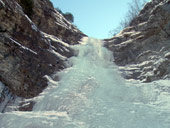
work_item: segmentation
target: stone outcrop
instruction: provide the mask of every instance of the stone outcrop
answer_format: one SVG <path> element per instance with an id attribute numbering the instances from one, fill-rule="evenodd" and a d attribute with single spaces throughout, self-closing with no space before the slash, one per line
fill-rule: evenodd
<path id="1" fill-rule="evenodd" d="M 4 103 L 8 104 L 17 97 L 30 98 L 35 96 L 39 94 L 47 85 L 47 79 L 43 76 L 52 74 L 55 72 L 65 68 L 64 61 L 69 57 L 74 55 L 73 51 L 70 47 L 70 45 L 77 44 L 80 39 L 85 35 L 80 31 L 73 25 L 66 20 L 60 13 L 55 10 L 52 4 L 49 0 L 34 0 L 33 14 L 29 17 L 24 13 L 23 9 L 20 5 L 20 0 L 0 0 L 0 94 L 0 103 L 1 111 L 3 111 Z"/>
<path id="2" fill-rule="evenodd" d="M 114 62 L 119 66 L 123 76 L 128 79 L 138 79 L 143 81 L 148 82 L 161 79 L 165 79 L 170 78 L 170 0 L 153 0 L 147 3 L 141 11 L 138 17 L 134 19 L 131 23 L 131 25 L 123 30 L 117 35 L 110 39 L 105 39 L 105 46 L 112 50 L 115 58 Z"/>

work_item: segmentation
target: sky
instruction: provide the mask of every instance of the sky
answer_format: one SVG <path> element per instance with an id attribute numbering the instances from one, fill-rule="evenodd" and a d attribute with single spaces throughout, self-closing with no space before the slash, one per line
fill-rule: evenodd
<path id="1" fill-rule="evenodd" d="M 84 33 L 91 37 L 102 39 L 110 38 L 109 37 L 109 31 L 112 30 L 118 26 L 121 20 L 125 16 L 129 6 L 127 5 L 133 0 L 51 0 L 52 4 L 53 2 L 54 7 L 59 8 L 65 13 L 65 12 L 69 12 L 73 14 L 74 18 L 74 24 Z"/>

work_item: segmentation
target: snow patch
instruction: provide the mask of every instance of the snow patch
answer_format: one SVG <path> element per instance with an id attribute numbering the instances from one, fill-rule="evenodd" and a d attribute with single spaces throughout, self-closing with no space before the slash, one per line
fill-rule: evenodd
<path id="1" fill-rule="evenodd" d="M 30 23 L 33 30 L 38 31 L 38 29 L 34 23 L 32 21 L 26 14 L 25 16 Z"/>
<path id="2" fill-rule="evenodd" d="M 164 57 L 166 58 L 170 58 L 170 52 L 169 52 L 165 54 Z"/>
<path id="3" fill-rule="evenodd" d="M 24 49 L 32 53 L 37 55 L 38 54 L 34 51 L 22 45 L 18 42 L 11 38 L 10 39 L 11 41 L 19 46 Z"/>
<path id="4" fill-rule="evenodd" d="M 51 50 L 47 50 L 52 53 L 58 57 L 62 60 L 66 60 L 68 58 L 64 56 L 52 49 L 49 49 Z"/>
<path id="5" fill-rule="evenodd" d="M 4 6 L 5 6 L 4 2 L 1 0 L 0 1 L 0 3 Z"/>
<path id="6" fill-rule="evenodd" d="M 62 41 L 55 36 L 42 32 L 41 33 L 45 36 L 43 37 L 50 38 L 52 41 L 57 42 L 61 44 L 66 47 L 70 47 L 68 46 L 70 45 Z"/>

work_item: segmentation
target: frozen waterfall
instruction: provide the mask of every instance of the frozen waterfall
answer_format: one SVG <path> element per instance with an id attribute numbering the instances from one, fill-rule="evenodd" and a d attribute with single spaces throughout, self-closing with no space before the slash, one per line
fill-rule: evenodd
<path id="1" fill-rule="evenodd" d="M 170 88 L 170 81 L 166 80 L 162 80 L 146 84 L 147 83 L 141 83 L 137 81 L 128 81 L 123 79 L 120 75 L 116 65 L 113 62 L 112 52 L 103 47 L 102 41 L 91 38 L 84 38 L 81 44 L 73 46 L 77 54 L 77 56 L 70 58 L 66 63 L 68 68 L 56 74 L 60 79 L 58 82 L 54 81 L 48 76 L 49 81 L 49 85 L 39 96 L 34 99 L 37 102 L 34 106 L 33 111 L 29 112 L 13 111 L 0 114 L 0 128 L 170 128 L 170 93 L 164 89 L 160 89 L 160 87 L 165 88 Z"/>

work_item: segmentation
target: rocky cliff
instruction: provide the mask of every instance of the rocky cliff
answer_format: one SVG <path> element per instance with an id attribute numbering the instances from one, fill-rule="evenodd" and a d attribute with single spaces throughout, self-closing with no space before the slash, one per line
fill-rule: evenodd
<path id="1" fill-rule="evenodd" d="M 52 4 L 49 0 L 33 0 L 32 13 L 28 15 L 25 11 L 22 4 L 23 0 L 0 0 L 0 112 L 3 112 L 5 107 L 11 103 L 11 102 L 15 102 L 16 97 L 29 98 L 33 97 L 39 94 L 47 85 L 47 81 L 44 75 L 50 75 L 59 70 L 65 68 L 64 61 L 65 60 L 73 55 L 73 51 L 70 47 L 70 45 L 77 44 L 80 39 L 85 35 L 69 22 L 58 12 L 54 8 Z"/>
<path id="2" fill-rule="evenodd" d="M 74 53 L 70 46 L 78 43 L 79 40 L 85 35 L 73 25 L 64 18 L 59 12 L 55 10 L 52 4 L 49 0 L 34 0 L 31 13 L 27 12 L 22 4 L 22 0 L 0 0 L 0 112 L 9 111 L 6 109 L 10 109 L 10 104 L 17 103 L 17 100 L 22 101 L 22 98 L 25 99 L 37 96 L 47 85 L 46 75 L 52 75 L 54 72 L 59 71 L 65 68 L 64 60 L 74 55 Z M 131 22 L 130 26 L 121 31 L 121 32 L 112 38 L 104 40 L 105 46 L 113 52 L 114 56 L 114 62 L 118 65 L 123 77 L 130 79 L 136 79 L 144 82 L 148 82 L 160 79 L 166 79 L 170 78 L 170 4 L 170 0 L 152 0 L 145 5 L 138 16 Z M 21 110 L 31 110 L 31 106 L 35 103 L 31 102 L 20 102 L 19 105 Z M 58 78 L 52 78 L 56 80 Z"/>
<path id="3" fill-rule="evenodd" d="M 115 63 L 119 66 L 123 76 L 128 79 L 136 79 L 140 80 L 144 82 L 148 82 L 160 79 L 166 79 L 170 78 L 170 0 L 153 0 L 148 2 L 141 11 L 139 15 L 132 21 L 131 25 L 123 30 L 118 34 L 112 38 L 104 40 L 105 42 L 105 46 L 112 50 L 115 58 L 114 59 Z"/>

